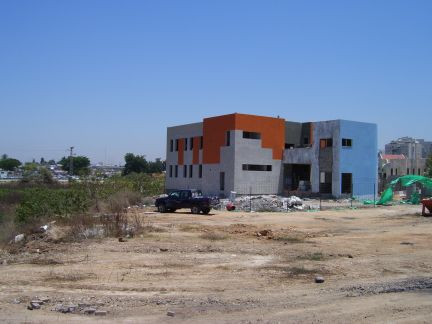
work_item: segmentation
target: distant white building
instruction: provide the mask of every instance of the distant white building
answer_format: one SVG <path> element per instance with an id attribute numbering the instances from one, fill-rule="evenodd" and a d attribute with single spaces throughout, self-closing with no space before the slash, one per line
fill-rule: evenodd
<path id="1" fill-rule="evenodd" d="M 0 179 L 7 179 L 9 176 L 9 171 L 4 170 L 0 169 Z"/>

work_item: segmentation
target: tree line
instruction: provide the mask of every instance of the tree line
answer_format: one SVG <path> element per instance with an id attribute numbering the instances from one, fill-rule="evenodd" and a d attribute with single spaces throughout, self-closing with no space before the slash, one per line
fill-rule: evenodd
<path id="1" fill-rule="evenodd" d="M 149 174 L 154 173 L 162 173 L 165 169 L 165 162 L 158 158 L 154 161 L 150 161 L 146 160 L 144 155 L 136 155 L 132 153 L 127 153 L 124 158 L 125 162 L 123 173 L 124 176 L 133 173 L 145 173 Z M 34 171 L 38 169 L 38 166 L 45 166 L 59 164 L 63 170 L 69 172 L 70 168 L 71 157 L 67 157 L 63 156 L 57 163 L 53 160 L 47 161 L 42 157 L 39 163 L 34 162 L 26 163 L 24 164 L 23 168 L 28 171 Z M 73 156 L 72 161 L 73 175 L 88 175 L 90 171 L 90 159 L 85 156 Z M 8 157 L 5 153 L 0 157 L 0 169 L 8 171 L 13 171 L 23 165 L 18 159 Z"/>

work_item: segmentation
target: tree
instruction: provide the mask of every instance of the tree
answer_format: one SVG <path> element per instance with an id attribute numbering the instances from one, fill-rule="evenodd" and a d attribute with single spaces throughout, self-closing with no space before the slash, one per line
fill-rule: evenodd
<path id="1" fill-rule="evenodd" d="M 148 173 L 162 173 L 164 170 L 165 172 L 165 161 L 161 161 L 160 157 L 159 159 L 158 157 L 154 162 L 150 161 L 149 164 Z"/>
<path id="2" fill-rule="evenodd" d="M 45 159 L 42 157 L 41 157 L 40 161 L 40 165 L 45 165 L 46 163 Z"/>
<path id="3" fill-rule="evenodd" d="M 136 155 L 132 153 L 127 153 L 124 158 L 125 160 L 125 166 L 123 171 L 123 175 L 125 175 L 129 174 L 133 172 L 138 173 L 147 173 L 148 171 L 148 163 L 145 158 L 144 156 Z"/>
<path id="4" fill-rule="evenodd" d="M 432 177 L 432 154 L 427 158 L 426 163 L 426 176 L 430 177 L 431 179 Z"/>
<path id="5" fill-rule="evenodd" d="M 19 160 L 12 158 L 8 158 L 6 154 L 4 154 L 0 160 L 0 169 L 6 170 L 9 171 L 13 171 L 13 170 L 21 165 L 21 163 Z"/>
<path id="6" fill-rule="evenodd" d="M 85 175 L 89 174 L 90 159 L 85 156 L 74 156 L 76 157 L 72 157 L 73 169 L 73 175 Z M 62 169 L 68 172 L 69 172 L 70 164 L 70 157 L 64 157 L 58 162 L 62 167 Z"/>

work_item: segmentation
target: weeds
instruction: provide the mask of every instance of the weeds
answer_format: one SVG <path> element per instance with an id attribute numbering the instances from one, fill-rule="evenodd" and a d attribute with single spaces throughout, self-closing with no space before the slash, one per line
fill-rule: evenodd
<path id="1" fill-rule="evenodd" d="M 320 252 L 315 252 L 315 253 L 303 255 L 298 257 L 299 259 L 315 261 L 323 261 L 325 259 L 324 255 Z"/>
<path id="2" fill-rule="evenodd" d="M 274 240 L 279 241 L 281 241 L 291 243 L 302 243 L 304 242 L 304 238 L 296 236 L 277 236 L 279 237 L 275 237 Z"/>
<path id="3" fill-rule="evenodd" d="M 47 276 L 46 275 L 45 280 L 52 281 L 66 281 L 73 282 L 80 281 L 88 279 L 97 279 L 97 278 L 96 274 L 92 273 L 82 273 L 69 271 L 65 272 L 54 272 L 52 269 Z"/>
<path id="4" fill-rule="evenodd" d="M 213 232 L 207 232 L 200 235 L 200 238 L 207 240 L 215 241 L 220 240 L 224 240 L 228 238 L 229 237 L 225 234 Z"/>

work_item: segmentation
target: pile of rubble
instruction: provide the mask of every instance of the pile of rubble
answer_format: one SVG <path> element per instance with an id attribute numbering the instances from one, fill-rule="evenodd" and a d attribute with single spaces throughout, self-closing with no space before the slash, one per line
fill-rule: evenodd
<path id="1" fill-rule="evenodd" d="M 233 205 L 235 208 L 235 210 L 242 211 L 270 212 L 277 212 L 290 211 L 303 210 L 305 207 L 301 198 L 295 196 L 287 197 L 283 197 L 275 195 L 257 195 L 253 196 L 241 196 L 236 198 L 232 200 L 228 199 L 220 199 L 220 209 L 226 209 L 227 206 Z"/>
<path id="2" fill-rule="evenodd" d="M 105 316 L 108 312 L 104 310 L 99 309 L 99 306 L 103 306 L 106 304 L 98 300 L 98 302 L 80 302 L 76 304 L 71 302 L 62 303 L 58 303 L 50 310 L 57 312 L 64 313 L 77 313 L 89 315 L 101 316 Z M 35 296 L 37 297 L 32 298 L 27 307 L 28 310 L 37 310 L 42 308 L 42 306 L 48 306 L 54 302 L 48 297 L 39 297 Z M 21 304 L 23 301 L 19 298 L 17 298 L 11 303 L 16 304 Z"/>

